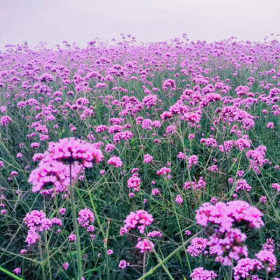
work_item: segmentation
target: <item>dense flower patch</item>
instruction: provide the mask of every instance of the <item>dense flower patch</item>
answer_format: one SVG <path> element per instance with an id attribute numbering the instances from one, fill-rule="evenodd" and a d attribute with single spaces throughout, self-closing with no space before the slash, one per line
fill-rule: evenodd
<path id="1" fill-rule="evenodd" d="M 280 104 L 280 43 L 276 41 L 257 43 L 236 41 L 232 38 L 218 42 L 191 41 L 184 36 L 170 41 L 145 44 L 137 43 L 132 36 L 125 36 L 121 42 L 110 44 L 92 41 L 84 48 L 64 42 L 55 49 L 48 48 L 43 44 L 33 49 L 23 46 L 8 46 L 0 55 L 0 259 L 0 267 L 26 280 L 107 279 L 235 279 L 279 279 L 280 172 L 279 128 Z M 0 279 L 8 277 L 5 272 L 0 272 Z"/>

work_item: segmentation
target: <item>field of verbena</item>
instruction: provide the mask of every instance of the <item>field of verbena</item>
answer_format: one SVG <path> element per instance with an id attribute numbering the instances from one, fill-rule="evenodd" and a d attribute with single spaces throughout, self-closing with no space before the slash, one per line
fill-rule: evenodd
<path id="1" fill-rule="evenodd" d="M 276 41 L 259 43 L 226 40 L 210 44 L 202 41 L 192 42 L 185 39 L 139 45 L 128 38 L 115 45 L 91 42 L 86 49 L 65 43 L 52 50 L 42 45 L 34 49 L 12 45 L 0 54 L 0 178 L 0 279 L 52 280 L 59 279 L 125 279 L 275 279 L 280 276 L 279 255 L 280 239 L 279 235 L 280 215 L 279 207 L 280 177 L 279 121 L 280 109 L 280 43 Z M 39 186 L 30 179 L 30 173 L 38 167 L 51 143 L 70 137 L 84 140 L 97 150 L 101 150 L 104 157 L 99 163 L 93 160 L 90 168 L 84 167 L 81 161 L 69 160 L 60 171 L 45 171 L 49 178 Z M 95 227 L 90 230 L 77 221 L 85 207 L 95 218 L 84 217 L 86 222 Z M 34 210 L 43 210 L 34 225 L 27 224 L 25 217 Z M 203 206 L 212 210 L 202 218 L 197 211 Z M 125 219 L 132 212 L 134 225 L 125 225 Z M 51 175 L 58 186 L 56 190 L 50 180 Z M 139 219 L 137 210 L 145 210 Z M 27 240 L 28 233 L 32 235 L 33 240 Z M 45 179 L 42 171 L 39 181 Z M 72 240 L 74 234 L 78 240 Z M 73 167 L 79 165 L 78 171 Z"/>

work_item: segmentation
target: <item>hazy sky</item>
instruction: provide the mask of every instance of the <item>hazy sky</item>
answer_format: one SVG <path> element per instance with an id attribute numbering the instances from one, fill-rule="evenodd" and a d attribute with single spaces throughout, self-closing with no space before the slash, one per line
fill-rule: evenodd
<path id="1" fill-rule="evenodd" d="M 0 48 L 7 44 L 22 43 L 26 41 L 31 45 L 35 45 L 42 41 L 54 45 L 65 40 L 83 45 L 97 37 L 103 40 L 119 37 L 119 33 L 131 34 L 135 36 L 138 41 L 151 41 L 171 39 L 186 33 L 190 39 L 198 39 L 212 41 L 235 36 L 242 40 L 261 40 L 267 35 L 280 33 L 280 0 L 0 0 Z"/>

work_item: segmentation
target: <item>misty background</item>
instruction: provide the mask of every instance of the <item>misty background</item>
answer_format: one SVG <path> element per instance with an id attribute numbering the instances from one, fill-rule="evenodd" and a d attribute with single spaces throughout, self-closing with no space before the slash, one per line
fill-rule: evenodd
<path id="1" fill-rule="evenodd" d="M 212 41 L 224 39 L 234 36 L 241 40 L 263 41 L 264 37 L 268 35 L 270 39 L 279 39 L 280 27 L 280 0 L 0 0 L 0 49 L 9 44 L 22 44 L 26 41 L 29 45 L 34 46 L 43 41 L 52 46 L 66 40 L 71 43 L 76 41 L 79 46 L 86 46 L 86 43 L 97 38 L 103 41 L 109 40 L 113 38 L 120 39 L 120 33 L 135 35 L 137 40 L 146 42 L 172 39 L 186 33 L 189 39 Z"/>

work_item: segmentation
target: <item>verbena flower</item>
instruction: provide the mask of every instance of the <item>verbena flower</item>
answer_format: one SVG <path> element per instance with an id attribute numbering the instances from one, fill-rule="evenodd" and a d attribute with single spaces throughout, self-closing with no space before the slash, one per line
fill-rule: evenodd
<path id="1" fill-rule="evenodd" d="M 29 246 L 34 244 L 38 242 L 40 238 L 40 233 L 45 231 L 49 231 L 55 226 L 62 226 L 62 222 L 61 219 L 55 218 L 50 218 L 52 219 L 47 218 L 45 213 L 41 210 L 34 210 L 29 213 L 27 213 L 24 219 L 24 221 L 29 230 L 27 235 L 26 242 L 27 242 Z"/>
<path id="2" fill-rule="evenodd" d="M 109 164 L 118 168 L 122 167 L 123 165 L 123 163 L 120 157 L 116 156 L 112 156 L 107 162 Z"/>
<path id="3" fill-rule="evenodd" d="M 234 272 L 234 279 L 236 280 L 245 279 L 251 276 L 253 272 L 254 273 L 263 268 L 263 266 L 261 262 L 255 259 L 245 258 L 238 261 L 236 266 L 233 268 Z"/>
<path id="4" fill-rule="evenodd" d="M 128 262 L 125 260 L 121 260 L 119 263 L 119 268 L 124 269 L 130 265 L 129 262 Z"/>
<path id="5" fill-rule="evenodd" d="M 0 118 L 0 122 L 2 126 L 6 126 L 11 123 L 12 123 L 12 118 L 8 116 L 3 116 Z"/>
<path id="6" fill-rule="evenodd" d="M 94 224 L 95 216 L 94 214 L 90 209 L 86 208 L 81 210 L 80 210 L 78 214 L 78 222 L 83 228 L 87 228 L 92 225 L 93 222 Z"/>
<path id="7" fill-rule="evenodd" d="M 144 233 L 146 227 L 152 224 L 153 220 L 153 216 L 146 211 L 144 210 L 139 210 L 135 212 L 131 212 L 126 218 L 124 222 L 125 224 L 123 228 L 122 227 L 120 232 L 122 236 L 123 235 L 127 233 L 132 229 L 138 229 L 140 233 Z"/>
<path id="8" fill-rule="evenodd" d="M 204 238 L 202 238 L 196 237 L 191 240 L 191 244 L 188 246 L 187 251 L 191 256 L 196 257 L 202 254 L 203 254 L 206 249 L 208 245 L 208 239 Z"/>
<path id="9" fill-rule="evenodd" d="M 48 151 L 53 159 L 67 164 L 71 164 L 77 161 L 83 166 L 87 168 L 92 167 L 92 162 L 98 163 L 103 160 L 103 154 L 100 149 L 96 148 L 96 145 L 87 142 L 83 140 L 72 138 L 64 138 L 55 143 L 53 142 L 49 143 Z"/>
<path id="10" fill-rule="evenodd" d="M 212 280 L 216 279 L 217 275 L 214 271 L 205 270 L 203 267 L 199 267 L 199 268 L 194 269 L 191 275 L 190 275 L 192 280 Z"/>
<path id="11" fill-rule="evenodd" d="M 139 178 L 137 174 L 133 174 L 133 176 L 129 178 L 127 182 L 128 188 L 132 188 L 134 191 L 139 192 L 141 184 L 141 181 L 140 176 Z"/>
<path id="12" fill-rule="evenodd" d="M 154 247 L 155 246 L 153 242 L 145 238 L 145 239 L 138 241 L 137 246 L 136 244 L 136 248 L 140 249 L 141 253 L 152 252 L 152 251 Z"/>

